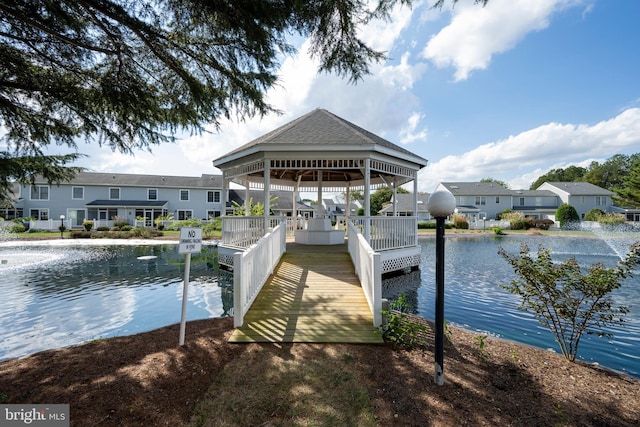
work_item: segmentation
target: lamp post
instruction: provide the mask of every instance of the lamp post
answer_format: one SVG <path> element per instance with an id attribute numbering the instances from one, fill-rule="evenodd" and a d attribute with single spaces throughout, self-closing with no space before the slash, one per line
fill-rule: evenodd
<path id="1" fill-rule="evenodd" d="M 435 360 L 435 371 L 434 380 L 437 385 L 444 385 L 444 368 L 443 364 L 444 356 L 444 276 L 445 254 L 444 248 L 445 218 L 453 213 L 456 205 L 455 198 L 452 194 L 447 191 L 436 191 L 430 195 L 427 201 L 427 208 L 430 213 L 436 220 L 436 281 L 435 304 L 435 348 L 434 352 Z"/>
<path id="2" fill-rule="evenodd" d="M 63 239 L 63 233 L 65 229 L 64 222 L 65 217 L 64 215 L 60 215 L 61 224 L 59 228 L 61 233 L 61 239 Z"/>

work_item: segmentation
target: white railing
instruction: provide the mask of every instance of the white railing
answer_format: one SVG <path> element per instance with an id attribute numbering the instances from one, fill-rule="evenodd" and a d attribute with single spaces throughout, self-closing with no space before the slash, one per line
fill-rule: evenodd
<path id="1" fill-rule="evenodd" d="M 417 245 L 417 217 L 378 216 L 372 217 L 351 217 L 350 219 L 361 232 L 364 230 L 364 223 L 369 220 L 370 228 L 369 226 L 370 233 L 369 244 L 374 251 L 381 251 L 399 249 L 409 247 L 413 247 Z"/>
<path id="2" fill-rule="evenodd" d="M 247 216 L 226 216 L 222 218 L 222 239 L 221 244 L 230 247 L 245 249 L 256 243 L 271 230 L 281 223 L 286 221 L 286 217 L 273 216 L 268 218 L 268 228 L 265 230 L 265 218 L 262 216 L 255 216 L 251 217 Z"/>
<path id="3" fill-rule="evenodd" d="M 382 322 L 382 288 L 381 255 L 373 250 L 353 223 L 349 221 L 348 226 L 348 250 L 356 272 L 366 297 L 373 316 L 373 327 L 379 327 Z"/>
<path id="4" fill-rule="evenodd" d="M 90 220 L 94 223 L 93 224 L 92 230 L 95 231 L 100 227 L 107 227 L 110 229 L 115 226 L 115 221 L 111 220 L 101 220 L 97 219 L 95 220 Z"/>
<path id="5" fill-rule="evenodd" d="M 276 266 L 286 249 L 286 228 L 285 224 L 279 224 L 274 230 L 264 236 L 246 250 L 242 252 L 237 252 L 233 254 L 234 284 L 234 326 L 239 327 L 243 325 L 243 320 L 245 315 Z"/>
<path id="6" fill-rule="evenodd" d="M 45 220 L 31 220 L 27 223 L 29 223 L 29 229 L 35 230 L 39 230 L 58 231 L 60 226 L 64 223 L 65 229 L 68 230 L 70 229 L 72 224 L 71 220 L 66 219 L 61 221 L 60 219 L 51 219 Z"/>

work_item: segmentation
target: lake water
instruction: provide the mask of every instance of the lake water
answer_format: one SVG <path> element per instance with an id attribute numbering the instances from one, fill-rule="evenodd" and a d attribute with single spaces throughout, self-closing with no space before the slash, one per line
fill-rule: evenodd
<path id="1" fill-rule="evenodd" d="M 68 346 L 100 338 L 137 333 L 180 322 L 183 290 L 184 257 L 177 252 L 177 245 L 153 245 L 148 246 L 60 247 L 0 247 L 0 260 L 8 261 L 0 267 L 0 360 L 30 354 L 44 349 Z M 204 246 L 200 256 L 192 255 L 187 314 L 187 320 L 228 316 L 233 304 L 233 294 L 228 277 L 221 277 L 216 263 L 217 250 L 211 246 Z"/>
<path id="2" fill-rule="evenodd" d="M 105 337 L 133 334 L 180 322 L 184 262 L 175 245 L 152 245 L 148 246 L 53 247 L 44 246 L 0 247 L 0 260 L 7 261 L 0 266 L 0 360 L 27 355 L 45 349 L 63 347 Z M 527 242 L 533 251 L 540 244 L 551 249 L 558 261 L 574 255 L 584 266 L 600 261 L 611 267 L 620 259 L 615 250 L 602 239 L 507 236 L 503 237 L 487 236 L 460 237 L 448 236 L 446 241 L 445 292 L 445 320 L 471 330 L 546 348 L 558 349 L 551 334 L 530 315 L 517 309 L 519 299 L 499 286 L 515 277 L 511 268 L 497 253 L 500 246 L 516 254 L 522 242 Z M 616 302 L 632 306 L 625 327 L 613 329 L 615 337 L 610 340 L 585 335 L 580 345 L 580 358 L 640 377 L 640 272 L 615 293 Z M 192 257 L 187 313 L 187 320 L 227 316 L 232 313 L 233 295 L 229 273 L 217 268 L 215 247 L 204 245 L 202 255 Z M 417 313 L 428 319 L 433 319 L 435 279 L 435 238 L 421 238 L 422 254 L 421 271 L 384 280 L 385 297 L 394 298 L 401 292 L 407 294 Z"/>
<path id="3" fill-rule="evenodd" d="M 633 239 L 610 241 L 595 238 L 556 238 L 544 236 L 478 236 L 458 237 L 453 235 L 446 238 L 445 249 L 445 321 L 474 331 L 559 351 L 551 333 L 530 314 L 517 309 L 520 298 L 501 288 L 499 284 L 508 284 L 515 276 L 511 266 L 497 253 L 500 246 L 512 254 L 518 254 L 521 243 L 527 243 L 531 251 L 537 251 L 538 245 L 551 249 L 553 259 L 560 261 L 574 256 L 582 266 L 588 266 L 596 262 L 602 262 L 605 266 L 612 267 L 620 260 L 619 253 L 627 250 Z M 622 287 L 614 292 L 613 297 L 617 304 L 630 306 L 625 326 L 611 329 L 615 336 L 610 340 L 592 335 L 584 335 L 579 345 L 579 359 L 589 362 L 593 362 L 640 377 L 640 270 L 636 268 L 634 277 L 625 281 Z M 405 293 L 418 314 L 428 319 L 434 319 L 435 299 L 435 238 L 426 238 L 419 241 L 422 248 L 421 271 L 385 280 L 383 294 L 392 300 L 400 293 Z"/>

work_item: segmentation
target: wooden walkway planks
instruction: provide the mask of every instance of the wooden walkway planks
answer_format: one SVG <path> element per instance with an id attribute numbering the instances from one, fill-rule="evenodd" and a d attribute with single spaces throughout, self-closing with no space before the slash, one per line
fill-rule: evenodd
<path id="1" fill-rule="evenodd" d="M 245 316 L 243 326 L 236 329 L 230 338 L 229 342 L 298 342 L 333 343 L 383 343 L 382 339 L 373 326 L 373 318 L 345 245 L 317 246 L 307 246 L 288 243 L 286 252 L 270 278 Z"/>

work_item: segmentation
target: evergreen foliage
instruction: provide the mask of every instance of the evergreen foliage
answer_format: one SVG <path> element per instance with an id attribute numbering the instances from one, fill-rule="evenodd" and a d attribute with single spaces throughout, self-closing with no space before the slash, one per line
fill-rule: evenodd
<path id="1" fill-rule="evenodd" d="M 640 206 L 640 159 L 633 164 L 624 182 L 624 187 L 615 190 L 617 195 L 622 201 L 634 206 Z"/>
<path id="2" fill-rule="evenodd" d="M 198 133 L 207 125 L 217 128 L 222 118 L 242 119 L 275 111 L 265 98 L 266 91 L 277 83 L 280 60 L 296 51 L 287 38 L 299 36 L 310 39 L 309 54 L 319 62 L 319 72 L 332 72 L 355 83 L 369 73 L 369 63 L 384 59 L 385 55 L 367 46 L 359 37 L 359 27 L 374 19 L 388 19 L 395 4 L 411 5 L 411 0 L 380 0 L 371 5 L 365 1 L 257 1 L 141 0 L 132 2 L 121 0 L 45 1 L 15 0 L 0 3 L 0 124 L 7 132 L 4 138 L 8 148 L 0 153 L 3 162 L 13 162 L 10 168 L 0 167 L 0 198 L 7 198 L 9 181 L 28 182 L 51 166 L 45 177 L 50 182 L 67 180 L 77 169 L 59 170 L 78 158 L 78 140 L 108 146 L 115 151 L 129 153 L 174 140 L 177 132 Z M 58 156 L 43 156 L 45 148 L 51 145 L 67 146 L 77 153 Z"/>
<path id="3" fill-rule="evenodd" d="M 530 187 L 531 191 L 536 189 L 545 182 L 575 182 L 582 181 L 587 171 L 585 168 L 576 166 L 570 166 L 565 169 L 561 168 L 551 170 L 537 179 Z"/>
<path id="4" fill-rule="evenodd" d="M 536 189 L 545 182 L 574 182 L 581 181 L 590 183 L 615 193 L 614 198 L 614 203 L 624 206 L 636 207 L 640 206 L 640 152 L 631 155 L 617 154 L 611 157 L 602 163 L 594 161 L 586 168 L 570 166 L 565 169 L 561 168 L 551 170 L 537 179 L 529 188 Z"/>

